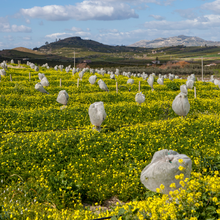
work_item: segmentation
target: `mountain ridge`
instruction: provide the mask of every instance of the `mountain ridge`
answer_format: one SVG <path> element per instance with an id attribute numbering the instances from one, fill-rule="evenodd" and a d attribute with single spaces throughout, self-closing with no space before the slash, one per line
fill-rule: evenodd
<path id="1" fill-rule="evenodd" d="M 112 46 L 103 44 L 93 40 L 81 39 L 82 38 L 77 36 L 75 37 L 71 37 L 60 40 L 50 43 L 48 43 L 38 48 L 38 51 L 43 52 L 49 52 L 52 50 L 57 50 L 66 47 L 74 49 L 75 48 L 81 48 L 85 49 L 89 51 L 98 52 L 110 53 L 115 52 L 131 52 L 137 50 L 137 47 L 133 47 L 119 46 Z"/>
<path id="2" fill-rule="evenodd" d="M 155 48 L 166 47 L 182 45 L 185 46 L 220 46 L 220 42 L 218 41 L 207 41 L 201 38 L 194 36 L 190 36 L 181 35 L 172 37 L 164 38 L 157 38 L 153 40 L 141 40 L 135 43 L 128 45 L 128 47 L 136 47 L 151 48 Z"/>

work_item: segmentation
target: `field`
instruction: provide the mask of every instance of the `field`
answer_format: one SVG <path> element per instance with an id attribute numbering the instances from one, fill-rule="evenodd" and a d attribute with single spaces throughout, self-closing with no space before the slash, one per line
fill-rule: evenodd
<path id="1" fill-rule="evenodd" d="M 0 105 L 1 109 L 0 120 L 0 179 L 1 183 L 0 192 L 0 219 L 94 219 L 112 216 L 111 219 L 216 219 L 220 219 L 220 178 L 219 174 L 220 162 L 220 89 L 212 83 L 195 81 L 197 95 L 195 99 L 193 90 L 188 90 L 188 97 L 190 104 L 190 110 L 187 117 L 183 118 L 175 114 L 172 108 L 172 102 L 179 91 L 179 86 L 186 83 L 185 79 L 164 80 L 164 85 L 158 85 L 155 77 L 154 92 L 143 78 L 133 77 L 134 85 L 127 86 L 127 77 L 122 75 L 116 76 L 116 80 L 110 78 L 108 74 L 101 75 L 96 72 L 97 78 L 96 85 L 91 85 L 88 80 L 90 73 L 86 71 L 77 88 L 78 71 L 74 76 L 71 71 L 67 73 L 59 70 L 40 68 L 39 72 L 44 73 L 50 83 L 49 87 L 45 87 L 49 94 L 42 94 L 33 87 L 39 82 L 38 73 L 26 65 L 22 66 L 26 68 L 8 68 L 6 77 L 1 76 L 0 89 Z M 147 190 L 140 181 L 140 175 L 145 166 L 150 163 L 154 153 L 162 149 L 170 149 L 189 156 L 193 162 L 191 176 L 189 180 L 178 177 L 182 183 L 183 189 L 175 190 L 169 198 L 165 195 Z M 93 129 L 89 118 L 88 111 L 90 105 L 98 101 L 103 101 L 107 116 L 104 122 L 100 133 Z M 66 90 L 70 97 L 66 108 L 61 110 L 62 105 L 56 101 L 59 90 Z M 106 211 L 102 209 L 106 201 L 114 196 L 122 202 Z M 139 80 L 141 84 L 141 91 L 147 99 L 139 106 L 135 101 L 135 96 L 138 91 Z M 106 92 L 101 90 L 97 83 L 99 79 L 103 79 L 110 91 Z M 118 82 L 118 93 L 116 93 L 116 81 Z M 98 208 L 94 211 L 88 207 Z M 29 81 L 29 71 L 32 75 Z M 60 78 L 62 83 L 60 88 Z"/>

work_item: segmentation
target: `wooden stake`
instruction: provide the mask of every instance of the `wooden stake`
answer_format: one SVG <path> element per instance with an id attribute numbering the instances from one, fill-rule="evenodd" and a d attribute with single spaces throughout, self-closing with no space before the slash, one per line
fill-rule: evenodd
<path id="1" fill-rule="evenodd" d="M 62 81 L 60 77 L 60 88 L 62 85 Z"/>
<path id="2" fill-rule="evenodd" d="M 196 98 L 196 87 L 194 85 L 194 98 Z"/>
<path id="3" fill-rule="evenodd" d="M 203 56 L 201 59 L 202 72 L 202 82 L 204 82 L 203 75 Z"/>
<path id="4" fill-rule="evenodd" d="M 79 86 L 79 77 L 77 80 L 77 89 Z"/>
<path id="5" fill-rule="evenodd" d="M 116 82 L 116 93 L 118 93 L 118 82 Z"/>
<path id="6" fill-rule="evenodd" d="M 141 90 L 141 82 L 139 80 L 139 93 Z"/>
<path id="7" fill-rule="evenodd" d="M 31 81 L 31 73 L 29 71 L 29 81 Z"/>
<path id="8" fill-rule="evenodd" d="M 10 81 L 12 81 L 12 77 L 10 73 Z"/>

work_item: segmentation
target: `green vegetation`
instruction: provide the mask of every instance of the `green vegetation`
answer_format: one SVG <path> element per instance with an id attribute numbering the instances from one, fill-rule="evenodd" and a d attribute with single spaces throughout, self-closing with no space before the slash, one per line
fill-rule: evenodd
<path id="1" fill-rule="evenodd" d="M 187 81 L 183 79 L 164 80 L 164 85 L 158 85 L 155 81 L 154 92 L 145 80 L 133 76 L 134 82 L 129 92 L 127 85 L 127 77 L 121 75 L 112 80 L 107 73 L 103 76 L 96 73 L 98 80 L 103 79 L 109 88 L 109 92 L 101 91 L 97 83 L 92 86 L 88 80 L 90 73 L 85 73 L 77 88 L 78 73 L 73 74 L 50 69 L 40 68 L 40 72 L 45 74 L 51 85 L 46 88 L 50 95 L 40 93 L 33 87 L 39 81 L 38 73 L 24 64 L 24 69 L 8 69 L 6 77 L 1 78 L 0 113 L 0 165 L 0 195 L 0 219 L 77 219 L 86 220 L 110 216 L 115 220 L 122 214 L 124 219 L 154 219 L 196 219 L 219 218 L 220 183 L 218 170 L 220 169 L 219 134 L 220 119 L 219 114 L 220 90 L 213 83 L 196 81 L 197 96 L 195 100 L 193 90 L 188 90 L 188 97 L 190 104 L 190 110 L 186 118 L 182 118 L 176 115 L 171 108 L 173 100 L 178 93 L 177 88 Z M 140 182 L 140 174 L 143 169 L 151 160 L 154 153 L 162 149 L 171 149 L 189 156 L 193 162 L 191 178 L 181 184 L 188 187 L 175 192 L 170 196 L 174 199 L 168 202 L 168 197 L 147 190 Z M 89 105 L 97 101 L 103 101 L 107 115 L 100 133 L 92 129 L 88 114 Z M 126 204 L 122 206 L 117 205 L 111 211 L 92 211 L 84 204 L 95 205 L 103 205 L 105 201 L 115 196 Z M 59 91 L 65 89 L 70 97 L 66 109 L 60 110 L 61 105 L 55 101 Z M 139 80 L 141 83 L 141 90 L 146 98 L 145 102 L 140 106 L 135 103 L 135 96 L 138 91 Z M 116 93 L 116 80 L 119 86 L 119 92 Z M 10 81 L 9 74 L 11 74 L 14 81 Z M 29 72 L 31 72 L 31 81 L 29 81 Z M 62 78 L 62 87 L 58 84 Z"/>

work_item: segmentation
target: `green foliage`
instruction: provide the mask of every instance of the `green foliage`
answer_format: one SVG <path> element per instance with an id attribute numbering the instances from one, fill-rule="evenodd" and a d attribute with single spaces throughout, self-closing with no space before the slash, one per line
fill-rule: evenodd
<path id="1" fill-rule="evenodd" d="M 28 82 L 28 73 L 32 70 L 28 69 L 17 70 L 16 78 L 16 85 L 7 78 L 1 81 L 1 86 L 0 107 L 1 107 L 0 122 L 0 174 L 2 182 L 0 189 L 1 196 L 0 200 L 2 208 L 0 213 L 2 217 L 7 216 L 7 210 L 13 210 L 14 218 L 28 217 L 33 220 L 38 212 L 39 218 L 48 218 L 50 212 L 44 208 L 49 207 L 53 210 L 77 210 L 81 203 L 94 203 L 103 204 L 108 199 L 114 196 L 124 202 L 142 200 L 159 196 L 145 189 L 140 180 L 140 174 L 144 167 L 150 163 L 154 152 L 163 149 L 171 149 L 188 156 L 194 161 L 199 159 L 199 165 L 193 164 L 193 171 L 200 172 L 206 169 L 203 174 L 214 176 L 213 171 L 219 170 L 219 129 L 220 125 L 219 112 L 219 105 L 220 95 L 218 90 L 214 90 L 214 84 L 196 81 L 197 96 L 195 100 L 193 91 L 189 91 L 188 96 L 190 104 L 190 111 L 186 118 L 179 118 L 172 110 L 172 102 L 185 80 L 177 79 L 173 81 L 165 78 L 163 86 L 155 83 L 155 90 L 151 91 L 150 86 L 140 78 L 134 78 L 135 83 L 131 87 L 131 92 L 128 91 L 127 78 L 123 76 L 118 76 L 117 81 L 120 85 L 118 94 L 115 90 L 115 80 L 111 80 L 107 74 L 103 76 L 96 73 L 98 79 L 102 78 L 109 87 L 110 93 L 102 92 L 97 85 L 90 85 L 88 81 L 90 74 L 86 71 L 78 89 L 76 85 L 78 74 L 64 73 L 60 71 L 43 70 L 51 85 L 47 89 L 50 94 L 42 94 L 34 89 L 34 85 L 39 81 L 37 73 L 31 72 L 32 79 Z M 88 109 L 91 103 L 99 100 L 103 101 L 107 115 L 100 133 L 93 131 L 88 114 Z M 205 208 L 194 208 L 197 214 L 206 213 L 204 219 L 216 214 L 216 205 L 211 199 L 214 193 L 203 187 L 198 187 L 197 191 L 202 193 Z M 67 108 L 61 111 L 60 104 L 56 102 L 57 94 L 62 89 L 66 90 L 70 97 Z M 115 214 L 116 220 L 121 214 L 126 219 L 135 219 L 139 211 L 133 206 L 127 210 L 123 209 Z M 138 81 L 141 81 L 141 90 L 146 98 L 145 103 L 138 107 L 134 98 L 138 90 Z M 62 88 L 58 84 L 62 77 Z M 191 206 L 186 203 L 186 207 L 190 210 Z M 145 212 L 145 219 L 150 218 Z M 215 196 L 219 199 L 219 194 Z"/>
<path id="2" fill-rule="evenodd" d="M 136 215 L 139 209 L 138 208 L 134 209 L 131 205 L 129 205 L 129 208 L 130 209 L 126 210 L 123 208 L 119 209 L 118 214 L 113 216 L 112 216 L 111 220 L 118 220 L 119 218 L 123 220 L 137 220 L 139 219 Z"/>
<path id="3" fill-rule="evenodd" d="M 73 207 L 72 208 L 76 207 L 76 204 L 80 202 L 80 195 L 81 195 L 83 199 L 84 195 L 80 194 L 80 192 L 82 192 L 80 188 L 80 185 L 76 185 L 74 179 L 70 177 L 68 177 L 65 173 L 65 171 L 63 171 L 57 176 L 49 176 L 48 180 L 49 184 L 48 184 L 52 194 L 51 193 L 51 197 L 49 197 L 49 200 L 52 200 L 56 205 L 58 209 L 61 209 L 69 207 L 69 208 Z"/>
<path id="4" fill-rule="evenodd" d="M 180 90 L 181 83 L 180 82 L 170 81 L 171 82 L 167 82 L 166 85 L 169 90 L 176 91 Z"/>
<path id="5" fill-rule="evenodd" d="M 24 94 L 25 89 L 24 85 L 17 83 L 16 83 L 13 89 L 13 92 L 19 94 Z"/>

